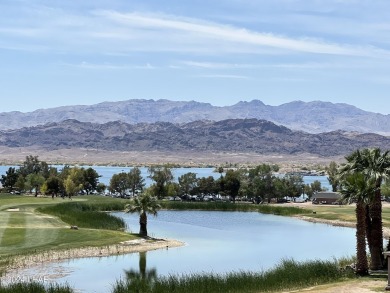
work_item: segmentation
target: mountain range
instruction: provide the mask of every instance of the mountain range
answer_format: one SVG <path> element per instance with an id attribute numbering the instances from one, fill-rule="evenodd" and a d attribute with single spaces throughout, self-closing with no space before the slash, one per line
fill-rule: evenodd
<path id="1" fill-rule="evenodd" d="M 117 121 L 129 124 L 147 123 L 168 122 L 182 124 L 201 120 L 214 121 L 221 121 L 229 119 L 253 119 L 266 120 L 282 126 L 286 126 L 293 130 L 297 130 L 312 133 L 318 133 L 334 131 L 355 131 L 361 133 L 375 133 L 385 135 L 390 135 L 390 115 L 386 115 L 364 111 L 348 104 L 324 102 L 319 101 L 309 102 L 296 101 L 276 106 L 267 105 L 258 100 L 247 102 L 240 102 L 234 105 L 219 107 L 206 103 L 190 101 L 150 100 L 135 99 L 119 102 L 105 102 L 93 105 L 68 106 L 38 110 L 26 113 L 18 112 L 0 112 L 0 130 L 7 130 L 61 122 L 69 119 L 100 124 Z"/>
<path id="2" fill-rule="evenodd" d="M 119 151 L 160 151 L 179 152 L 183 151 L 204 152 L 234 152 L 268 154 L 286 154 L 290 155 L 305 154 L 327 157 L 345 155 L 350 153 L 358 148 L 375 147 L 387 149 L 390 144 L 390 137 L 383 136 L 376 134 L 362 134 L 357 132 L 335 131 L 316 134 L 292 130 L 265 120 L 261 120 L 253 119 L 230 119 L 218 121 L 197 121 L 179 124 L 168 122 L 142 123 L 132 124 L 118 121 L 103 123 L 80 122 L 72 119 L 59 122 L 53 122 L 38 126 L 26 127 L 20 129 L 0 131 L 0 146 L 11 148 L 38 147 L 45 150 L 72 149 L 89 149 Z"/>

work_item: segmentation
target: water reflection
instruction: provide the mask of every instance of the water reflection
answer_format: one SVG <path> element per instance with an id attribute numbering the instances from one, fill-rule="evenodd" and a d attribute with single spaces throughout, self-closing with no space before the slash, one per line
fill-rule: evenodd
<path id="1" fill-rule="evenodd" d="M 139 255 L 139 270 L 132 269 L 128 270 L 124 270 L 124 272 L 127 284 L 129 285 L 128 288 L 144 288 L 147 286 L 149 286 L 155 282 L 157 278 L 157 270 L 155 267 L 148 269 L 147 270 L 146 252 L 140 252 Z"/>
<path id="2" fill-rule="evenodd" d="M 306 222 L 297 219 L 249 212 L 183 211 L 160 211 L 158 218 L 151 218 L 149 222 L 151 236 L 158 238 L 170 238 L 182 241 L 187 244 L 182 247 L 158 250 L 142 253 L 95 258 L 76 259 L 52 264 L 42 265 L 19 271 L 18 275 L 31 276 L 40 271 L 45 273 L 45 277 L 50 272 L 60 272 L 53 275 L 53 279 L 60 283 L 67 283 L 81 292 L 110 292 L 116 280 L 123 280 L 123 285 L 134 284 L 153 283 L 156 277 L 178 276 L 183 274 L 210 273 L 222 274 L 235 271 L 249 271 L 258 272 L 273 267 L 283 259 L 293 259 L 297 261 L 301 261 L 318 259 L 325 260 L 342 257 L 347 257 L 355 253 L 355 230 L 350 228 L 334 227 Z M 138 229 L 139 224 L 139 215 L 120 213 L 112 213 L 124 219 L 130 228 Z M 122 292 L 134 292 L 133 288 Z"/>

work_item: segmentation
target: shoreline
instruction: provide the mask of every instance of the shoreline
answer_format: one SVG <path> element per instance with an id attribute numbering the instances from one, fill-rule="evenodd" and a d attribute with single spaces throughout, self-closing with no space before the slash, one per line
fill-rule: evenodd
<path id="1" fill-rule="evenodd" d="M 59 262 L 65 260 L 96 257 L 103 257 L 126 254 L 150 251 L 154 250 L 171 248 L 183 246 L 186 244 L 185 243 L 177 240 L 167 239 L 158 239 L 151 238 L 147 239 L 140 239 L 121 242 L 117 244 L 100 247 L 94 247 L 74 248 L 66 250 L 58 250 L 42 252 L 30 255 L 18 256 L 10 260 L 10 264 L 6 266 L 4 277 L 16 270 L 29 268 L 41 264 Z"/>
<path id="2" fill-rule="evenodd" d="M 313 223 L 317 223 L 330 225 L 332 226 L 339 227 L 356 228 L 356 224 L 355 223 L 337 220 L 331 220 L 315 218 L 310 218 L 312 217 L 297 215 L 299 216 L 293 216 L 299 219 Z M 390 228 L 383 227 L 383 236 L 386 238 L 390 238 Z"/>

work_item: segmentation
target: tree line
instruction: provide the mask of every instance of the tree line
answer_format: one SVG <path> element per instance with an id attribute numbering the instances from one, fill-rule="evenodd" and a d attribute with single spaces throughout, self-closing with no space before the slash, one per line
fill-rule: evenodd
<path id="1" fill-rule="evenodd" d="M 234 202 L 237 198 L 241 198 L 259 203 L 282 199 L 287 196 L 294 198 L 305 194 L 309 199 L 314 193 L 322 190 L 321 184 L 318 180 L 311 184 L 304 184 L 302 176 L 291 174 L 283 176 L 278 176 L 279 167 L 276 165 L 262 164 L 252 168 L 238 168 L 225 170 L 221 166 L 215 170 L 221 175 L 216 179 L 212 176 L 198 178 L 196 173 L 189 172 L 180 176 L 176 181 L 173 174 L 174 166 L 167 164 L 160 166 L 152 166 L 148 168 L 148 177 L 152 182 L 148 189 L 151 195 L 161 199 L 172 197 L 179 197 L 184 200 L 199 199 L 215 199 L 219 197 L 226 197 Z M 10 192 L 34 192 L 36 197 L 39 193 L 54 196 L 66 196 L 71 197 L 78 194 L 105 193 L 107 189 L 111 194 L 116 194 L 122 197 L 133 197 L 144 192 L 146 187 L 145 180 L 141 174 L 140 168 L 136 167 L 127 172 L 121 172 L 112 176 L 108 186 L 103 183 L 99 182 L 100 175 L 91 167 L 87 168 L 64 166 L 60 169 L 49 165 L 44 161 L 39 160 L 38 156 L 29 155 L 20 167 L 10 167 L 0 179 L 4 190 Z"/>
<path id="2" fill-rule="evenodd" d="M 65 197 L 66 196 L 70 198 L 82 192 L 88 194 L 96 191 L 101 193 L 107 188 L 104 184 L 99 182 L 99 174 L 91 167 L 87 168 L 73 167 L 66 165 L 60 170 L 56 167 L 50 166 L 45 162 L 39 160 L 38 156 L 29 155 L 19 168 L 11 167 L 7 170 L 5 175 L 2 175 L 0 181 L 3 187 L 6 191 L 15 193 L 30 192 L 34 192 L 36 197 L 40 193 L 48 195 Z"/>
<path id="3" fill-rule="evenodd" d="M 309 199 L 314 193 L 322 190 L 321 184 L 318 180 L 310 184 L 304 184 L 302 175 L 289 174 L 282 176 L 275 174 L 280 170 L 277 165 L 262 164 L 253 168 L 230 169 L 225 170 L 221 167 L 216 169 L 221 175 L 216 179 L 212 176 L 198 178 L 196 173 L 191 172 L 181 175 L 176 182 L 173 173 L 173 169 L 170 165 L 154 166 L 148 168 L 148 177 L 152 180 L 152 184 L 148 188 L 148 192 L 159 199 L 178 197 L 183 200 L 189 200 L 194 199 L 196 195 L 198 199 L 215 199 L 222 196 L 226 197 L 235 202 L 238 197 L 259 203 L 282 199 L 287 196 L 294 198 L 299 197 L 304 193 Z M 109 187 L 109 191 L 122 197 L 135 195 L 143 192 L 145 188 L 145 179 L 141 177 L 141 172 L 139 168 L 132 168 L 129 173 L 123 172 L 113 175 L 110 181 Z"/>

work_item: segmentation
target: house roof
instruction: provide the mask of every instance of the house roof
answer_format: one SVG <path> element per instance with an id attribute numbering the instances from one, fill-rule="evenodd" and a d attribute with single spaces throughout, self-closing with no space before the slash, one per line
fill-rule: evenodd
<path id="1" fill-rule="evenodd" d="M 314 195 L 314 198 L 319 199 L 317 198 L 326 199 L 339 199 L 341 198 L 341 194 L 337 192 L 319 192 Z"/>

